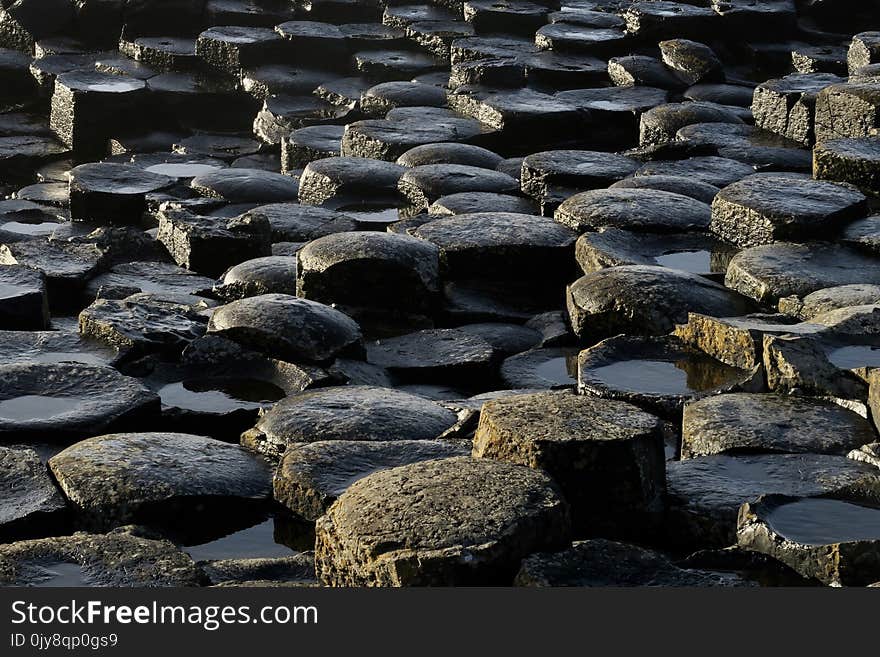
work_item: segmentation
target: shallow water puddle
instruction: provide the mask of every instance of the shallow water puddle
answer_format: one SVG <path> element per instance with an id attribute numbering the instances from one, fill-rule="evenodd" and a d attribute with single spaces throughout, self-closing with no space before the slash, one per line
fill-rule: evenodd
<path id="1" fill-rule="evenodd" d="M 683 251 L 661 255 L 654 258 L 655 262 L 659 265 L 665 267 L 698 274 L 703 274 L 712 272 L 711 263 L 711 255 L 710 251 L 700 250 L 698 251 Z"/>
<path id="2" fill-rule="evenodd" d="M 29 291 L 34 291 L 33 288 L 27 288 L 23 286 L 3 283 L 0 283 L 0 299 L 10 298 L 18 296 Z"/>
<path id="3" fill-rule="evenodd" d="M 853 369 L 863 367 L 876 367 L 880 366 L 880 347 L 868 345 L 850 345 L 833 350 L 828 355 L 828 360 L 837 367 L 843 369 Z"/>
<path id="4" fill-rule="evenodd" d="M 156 174 L 179 178 L 190 178 L 211 173 L 221 169 L 217 166 L 195 163 L 172 163 L 157 164 L 146 168 L 145 171 Z"/>
<path id="5" fill-rule="evenodd" d="M 578 354 L 574 353 L 567 356 L 562 356 L 550 359 L 537 365 L 534 370 L 535 374 L 556 384 L 563 385 L 577 385 Z"/>
<path id="6" fill-rule="evenodd" d="M 34 581 L 29 585 L 33 587 L 67 587 L 90 586 L 93 585 L 86 576 L 82 568 L 79 564 L 58 562 L 34 567 L 33 572 Z"/>
<path id="7" fill-rule="evenodd" d="M 340 212 L 349 216 L 356 221 L 360 223 L 390 224 L 400 220 L 400 218 L 397 207 L 377 206 L 372 206 L 368 204 L 363 205 L 347 206 L 340 207 L 336 211 Z"/>
<path id="8" fill-rule="evenodd" d="M 40 419 L 45 419 L 71 412 L 79 408 L 84 403 L 82 399 L 67 397 L 56 397 L 44 395 L 26 395 L 0 401 L 0 419 L 16 421 Z"/>
<path id="9" fill-rule="evenodd" d="M 209 378 L 208 379 L 190 380 L 167 384 L 158 390 L 163 405 L 195 411 L 221 413 L 242 409 L 251 410 L 270 405 L 284 397 L 285 393 L 281 388 L 269 382 L 256 379 L 237 379 Z"/>
<path id="10" fill-rule="evenodd" d="M 872 508 L 837 500 L 825 499 L 803 499 L 779 506 L 768 514 L 765 519 L 766 523 L 781 536 L 805 545 L 825 545 L 842 542 L 862 540 L 880 540 L 880 509 Z"/>
<path id="11" fill-rule="evenodd" d="M 13 233 L 36 236 L 41 236 L 50 235 L 58 228 L 60 224 L 56 222 L 44 222 L 30 223 L 15 221 L 11 221 L 0 225 L 0 230 Z"/>
<path id="12" fill-rule="evenodd" d="M 271 518 L 257 524 L 215 540 L 199 545 L 183 548 L 195 560 L 231 559 L 236 558 L 267 558 L 291 556 L 294 552 L 291 548 L 275 541 L 275 520 Z"/>
<path id="13" fill-rule="evenodd" d="M 31 360 L 34 362 L 43 363 L 77 362 L 78 363 L 94 365 L 106 365 L 112 358 L 95 353 L 83 352 L 67 352 L 58 351 L 54 352 L 44 352 L 35 354 Z"/>
<path id="14" fill-rule="evenodd" d="M 717 362 L 694 359 L 684 359 L 676 361 L 646 360 L 637 359 L 621 361 L 589 370 L 590 376 L 604 383 L 611 388 L 640 393 L 680 395 L 709 390 L 720 387 L 738 377 L 739 371 Z"/>

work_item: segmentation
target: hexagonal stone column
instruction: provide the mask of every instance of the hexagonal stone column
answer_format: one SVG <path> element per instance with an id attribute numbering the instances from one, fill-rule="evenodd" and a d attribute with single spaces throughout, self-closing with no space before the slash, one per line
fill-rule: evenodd
<path id="1" fill-rule="evenodd" d="M 88 71 L 74 71 L 57 76 L 51 104 L 50 127 L 60 140 L 75 151 L 78 156 L 99 158 L 106 154 L 107 142 L 117 128 L 128 127 L 145 113 L 141 104 L 145 99 L 145 82 L 135 78 Z"/>
<path id="2" fill-rule="evenodd" d="M 365 477 L 351 486 L 316 523 L 316 572 L 323 583 L 337 586 L 510 585 L 522 558 L 535 551 L 560 549 L 569 543 L 569 521 L 567 507 L 548 476 L 531 468 L 485 459 L 460 457 L 425 461 L 381 471 Z"/>
<path id="3" fill-rule="evenodd" d="M 0 330 L 39 329 L 48 328 L 50 319 L 46 283 L 42 273 L 33 269 L 19 265 L 0 266 Z"/>
<path id="4" fill-rule="evenodd" d="M 810 238 L 831 241 L 848 221 L 864 216 L 867 212 L 867 198 L 853 188 L 828 182 L 805 179 L 794 179 L 788 176 L 756 175 L 745 178 L 722 189 L 713 200 L 710 230 L 724 239 L 743 247 L 748 247 L 788 240 L 802 241 Z"/>
<path id="5" fill-rule="evenodd" d="M 631 535 L 640 533 L 658 521 L 662 511 L 665 488 L 665 468 L 660 420 L 628 403 L 563 393 L 542 393 L 507 397 L 484 403 L 474 441 L 473 456 L 515 463 L 546 471 L 558 483 L 571 507 L 575 535 Z"/>
<path id="6" fill-rule="evenodd" d="M 74 167 L 69 173 L 70 207 L 72 221 L 91 221 L 114 224 L 139 222 L 146 207 L 145 198 L 147 194 L 174 184 L 175 178 L 148 172 L 136 166 L 103 162 L 96 162 Z"/>
<path id="7" fill-rule="evenodd" d="M 429 312 L 434 306 L 439 289 L 439 248 L 432 243 L 405 235 L 375 232 L 346 232 L 321 237 L 308 244 L 298 253 L 297 296 L 325 303 L 362 308 L 382 308 L 386 311 Z"/>
<path id="8" fill-rule="evenodd" d="M 813 160 L 814 176 L 818 179 L 849 183 L 871 191 L 880 191 L 880 137 L 867 137 L 852 139 L 833 139 L 817 145 L 813 152 Z"/>

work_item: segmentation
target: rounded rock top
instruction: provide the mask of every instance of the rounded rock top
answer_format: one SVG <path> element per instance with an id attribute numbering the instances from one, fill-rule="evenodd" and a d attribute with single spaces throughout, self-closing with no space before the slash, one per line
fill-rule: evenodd
<path id="1" fill-rule="evenodd" d="M 78 70 L 67 73 L 63 73 L 57 77 L 56 84 L 78 92 L 105 93 L 122 93 L 139 91 L 146 88 L 145 81 L 130 77 L 109 74 L 96 71 Z"/>
<path id="2" fill-rule="evenodd" d="M 149 193 L 170 185 L 174 183 L 175 179 L 164 175 L 152 173 L 134 165 L 120 164 L 105 162 L 98 162 L 79 165 L 69 171 L 70 186 L 89 192 L 124 195 L 136 195 Z"/>
<path id="3" fill-rule="evenodd" d="M 361 332 L 357 323 L 344 313 L 320 303 L 283 294 L 264 294 L 235 301 L 215 309 L 208 325 L 208 332 L 223 335 L 246 346 L 252 347 L 280 358 L 295 361 L 322 362 L 348 350 L 356 348 L 361 344 Z"/>

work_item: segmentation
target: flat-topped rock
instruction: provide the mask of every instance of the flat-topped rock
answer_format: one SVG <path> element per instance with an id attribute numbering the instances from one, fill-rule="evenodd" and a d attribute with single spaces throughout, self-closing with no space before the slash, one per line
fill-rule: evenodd
<path id="1" fill-rule="evenodd" d="M 787 565 L 803 576 L 817 579 L 825 584 L 839 586 L 865 585 L 876 581 L 880 573 L 880 562 L 877 558 L 877 548 L 880 543 L 880 509 L 875 505 L 867 506 L 839 500 L 794 497 L 783 495 L 767 495 L 743 505 L 738 516 L 737 542 L 741 547 L 766 554 Z"/>
<path id="2" fill-rule="evenodd" d="M 0 447 L 0 491 L 3 495 L 4 503 L 0 513 L 0 539 L 4 542 L 43 535 L 55 531 L 53 525 L 63 524 L 65 519 L 66 502 L 47 472 L 37 453 L 31 449 Z"/>
<path id="3" fill-rule="evenodd" d="M 667 480 L 668 500 L 672 525 L 668 534 L 674 540 L 693 544 L 726 546 L 735 541 L 737 513 L 741 504 L 765 494 L 781 494 L 797 496 L 823 496 L 849 497 L 854 491 L 863 491 L 867 497 L 876 497 L 880 491 L 880 480 L 876 469 L 843 456 L 805 453 L 801 454 L 747 454 L 706 456 L 667 463 Z"/>
<path id="4" fill-rule="evenodd" d="M 233 300 L 273 293 L 289 295 L 296 295 L 297 257 L 285 256 L 267 256 L 249 260 L 234 266 L 225 272 L 219 285 L 214 286 L 214 293 L 228 300 Z"/>
<path id="5" fill-rule="evenodd" d="M 788 138 L 807 146 L 813 144 L 816 138 L 815 131 L 816 109 L 818 94 L 826 87 L 842 82 L 838 76 L 826 73 L 796 73 L 780 79 L 767 81 L 756 88 L 752 108 L 752 112 L 757 126 Z"/>
<path id="6" fill-rule="evenodd" d="M 445 195 L 463 192 L 479 192 L 510 193 L 519 191 L 519 182 L 505 173 L 488 169 L 458 164 L 433 164 L 414 167 L 405 171 L 398 182 L 398 188 L 414 210 L 425 210 L 435 201 Z"/>
<path id="7" fill-rule="evenodd" d="M 817 96 L 815 114 L 815 128 L 816 142 L 820 143 L 839 138 L 858 138 L 876 136 L 880 122 L 877 117 L 877 112 L 880 105 L 880 82 L 874 77 L 855 78 L 850 82 L 830 85 L 823 88 Z"/>
<path id="8" fill-rule="evenodd" d="M 101 435 L 77 443 L 49 459 L 49 468 L 75 509 L 93 527 L 111 527 L 128 522 L 144 520 L 154 514 L 189 514 L 193 521 L 201 514 L 225 508 L 228 513 L 235 505 L 254 504 L 265 501 L 271 493 L 269 467 L 258 458 L 238 446 L 196 435 L 173 433 L 124 433 Z"/>
<path id="9" fill-rule="evenodd" d="M 126 121 L 137 115 L 137 106 L 143 99 L 146 92 L 146 85 L 144 81 L 133 77 L 109 74 L 93 70 L 76 70 L 58 75 L 56 79 L 51 104 L 50 127 L 62 143 L 83 156 L 102 157 L 106 152 L 106 143 L 115 130 L 123 127 Z"/>
<path id="10" fill-rule="evenodd" d="M 439 290 L 439 250 L 434 244 L 405 235 L 364 231 L 340 233 L 321 237 L 307 244 L 299 253 L 298 296 L 316 301 L 359 307 L 368 306 L 424 312 L 430 309 Z"/>
<path id="11" fill-rule="evenodd" d="M 384 119 L 368 119 L 347 124 L 341 140 L 340 154 L 344 156 L 373 158 L 378 160 L 395 161 L 410 149 L 422 145 L 444 142 L 466 142 L 476 140 L 490 130 L 477 120 L 432 107 L 401 107 L 391 111 Z M 399 112 L 404 109 L 409 110 L 403 115 L 391 115 L 395 111 Z"/>
<path id="12" fill-rule="evenodd" d="M 343 386 L 307 392 L 286 398 L 261 417 L 254 429 L 245 433 L 242 438 L 242 444 L 250 449 L 272 455 L 279 455 L 291 444 L 333 440 L 381 441 L 394 440 L 427 440 L 437 438 L 456 423 L 456 414 L 438 403 L 413 394 L 386 388 L 367 386 Z"/>
<path id="13" fill-rule="evenodd" d="M 748 301 L 731 290 L 698 275 L 655 266 L 621 266 L 609 268 L 583 276 L 567 288 L 567 307 L 573 330 L 580 337 L 602 338 L 621 333 L 644 335 L 661 335 L 670 332 L 676 324 L 685 323 L 689 311 L 718 316 L 735 316 L 750 311 Z"/>
<path id="14" fill-rule="evenodd" d="M 0 582 L 7 586 L 89 586 L 112 587 L 177 587 L 202 585 L 204 577 L 191 558 L 169 541 L 142 538 L 120 530 L 106 534 L 94 534 L 78 533 L 68 536 L 21 541 L 0 546 Z"/>
<path id="15" fill-rule="evenodd" d="M 577 534 L 595 534 L 603 531 L 623 535 L 634 531 L 639 524 L 655 521 L 662 508 L 662 496 L 665 489 L 663 443 L 659 419 L 629 404 L 564 393 L 543 393 L 531 395 L 516 395 L 486 402 L 483 407 L 474 440 L 473 457 L 490 458 L 515 463 L 546 471 L 560 486 L 572 509 L 572 519 Z"/>
<path id="16" fill-rule="evenodd" d="M 296 180 L 288 176 L 256 169 L 238 168 L 229 168 L 193 178 L 190 186 L 203 196 L 220 198 L 233 203 L 273 203 L 297 200 L 298 196 L 298 186 Z"/>
<path id="17" fill-rule="evenodd" d="M 728 391 L 763 389 L 763 377 L 760 368 L 741 369 L 725 364 L 671 336 L 649 337 L 619 335 L 604 340 L 580 353 L 578 360 L 578 389 L 580 393 L 607 399 L 623 400 L 651 410 L 667 417 L 677 418 L 686 402 Z"/>
<path id="18" fill-rule="evenodd" d="M 187 344 L 205 333 L 207 318 L 200 312 L 201 298 L 177 292 L 166 293 L 139 293 L 120 299 L 98 298 L 79 314 L 79 326 L 81 335 L 99 341 L 118 350 L 129 357 L 138 357 L 148 353 L 157 353 L 171 355 L 179 354 Z"/>
<path id="19" fill-rule="evenodd" d="M 172 264 L 152 261 L 135 261 L 115 265 L 105 272 L 91 279 L 86 287 L 85 292 L 89 301 L 99 298 L 122 299 L 138 293 L 199 295 L 208 292 L 214 284 L 213 280 Z"/>
<path id="20" fill-rule="evenodd" d="M 739 124 L 743 121 L 736 113 L 725 107 L 714 103 L 698 101 L 683 103 L 672 103 L 657 106 L 643 113 L 640 120 L 640 131 L 639 142 L 641 146 L 663 144 L 674 140 L 677 132 L 685 126 L 698 123 L 724 123 Z"/>
<path id="21" fill-rule="evenodd" d="M 405 380 L 438 381 L 456 382 L 465 381 L 469 386 L 488 380 L 493 372 L 497 353 L 492 345 L 480 336 L 457 329 L 430 329 L 409 334 L 375 341 L 368 344 L 366 349 L 368 362 L 383 367 Z"/>
<path id="22" fill-rule="evenodd" d="M 335 356 L 360 349 L 361 339 L 360 330 L 356 322 L 343 313 L 317 302 L 277 293 L 256 296 L 234 301 L 215 310 L 208 324 L 208 333 L 228 338 L 245 346 L 281 359 L 296 362 L 318 363 L 328 361 Z"/>
<path id="23" fill-rule="evenodd" d="M 420 440 L 366 441 L 328 440 L 308 443 L 292 447 L 284 454 L 274 478 L 274 498 L 299 515 L 309 520 L 315 520 L 325 513 L 337 498 L 359 479 L 381 470 L 433 459 L 467 455 L 470 446 L 460 446 L 451 441 Z"/>
<path id="24" fill-rule="evenodd" d="M 492 584 L 510 584 L 520 560 L 532 551 L 560 549 L 570 539 L 567 509 L 547 476 L 533 469 L 490 460 L 460 457 L 425 461 L 377 472 L 354 483 L 316 524 L 316 570 L 322 583 L 333 585 L 362 585 L 385 586 Z"/>
<path id="25" fill-rule="evenodd" d="M 709 225 L 712 215 L 708 205 L 689 197 L 670 192 L 645 188 L 639 189 L 597 189 L 576 194 L 563 201 L 554 214 L 554 219 L 580 233 L 604 227 L 609 227 L 648 232 L 682 232 L 692 230 L 705 230 Z"/>
<path id="26" fill-rule="evenodd" d="M 278 203 L 265 205 L 249 210 L 247 214 L 264 216 L 270 225 L 272 242 L 307 242 L 326 235 L 355 230 L 356 222 L 345 214 L 323 208 L 295 203 Z"/>
<path id="27" fill-rule="evenodd" d="M 686 177 L 720 188 L 724 187 L 755 173 L 754 166 L 729 158 L 714 156 L 696 156 L 678 160 L 657 160 L 646 163 L 636 172 L 635 176 L 654 176 L 658 175 Z"/>
<path id="28" fill-rule="evenodd" d="M 876 433 L 865 418 L 850 410 L 829 401 L 768 394 L 735 393 L 712 397 L 693 402 L 685 406 L 682 439 L 682 454 L 685 458 L 739 451 L 797 453 L 844 454 L 876 439 Z"/>
<path id="29" fill-rule="evenodd" d="M 675 335 L 686 343 L 723 362 L 735 367 L 750 369 L 761 363 L 763 359 L 763 341 L 765 335 L 810 335 L 820 331 L 822 327 L 812 324 L 797 324 L 780 315 L 768 315 L 752 314 L 740 317 L 718 317 L 692 312 L 688 314 L 687 321 L 676 326 L 674 331 Z"/>
<path id="30" fill-rule="evenodd" d="M 548 279 L 564 279 L 569 269 L 569 259 L 577 235 L 573 231 L 547 218 L 511 213 L 494 212 L 457 215 L 432 221 L 413 231 L 414 236 L 436 244 L 440 250 L 441 271 L 453 278 L 466 278 L 471 276 L 497 278 L 512 276 L 516 278 L 537 277 Z"/>
<path id="31" fill-rule="evenodd" d="M 576 242 L 576 258 L 583 272 L 588 274 L 611 266 L 634 265 L 660 266 L 706 276 L 713 279 L 725 273 L 729 259 L 735 254 L 735 248 L 708 234 L 699 232 L 677 233 L 645 233 L 607 227 L 595 232 L 585 232 Z"/>
<path id="32" fill-rule="evenodd" d="M 530 349 L 506 358 L 501 364 L 499 373 L 503 382 L 512 388 L 553 389 L 575 388 L 577 381 L 577 356 L 579 349 L 575 347 L 548 346 Z"/>
<path id="33" fill-rule="evenodd" d="M 814 180 L 793 180 L 787 177 L 768 175 L 758 175 L 745 178 L 722 189 L 716 196 L 712 204 L 712 219 L 710 230 L 726 240 L 744 247 L 791 240 L 818 239 L 831 240 L 847 221 L 867 214 L 867 198 L 850 187 Z"/>
<path id="34" fill-rule="evenodd" d="M 624 189 L 641 188 L 654 189 L 683 195 L 710 204 L 720 189 L 714 185 L 683 176 L 656 174 L 654 175 L 642 175 L 626 178 L 610 185 L 610 189 Z"/>
<path id="35" fill-rule="evenodd" d="M 199 57 L 212 66 L 237 75 L 243 67 L 275 62 L 285 53 L 285 43 L 281 35 L 269 28 L 230 25 L 212 27 L 199 34 L 195 46 L 195 52 Z"/>
<path id="36" fill-rule="evenodd" d="M 19 265 L 0 266 L 0 328 L 5 330 L 14 329 L 40 329 L 47 328 L 50 320 L 46 282 L 42 273 L 31 268 Z"/>
<path id="37" fill-rule="evenodd" d="M 594 539 L 583 541 L 575 541 L 570 549 L 555 553 L 538 553 L 525 558 L 514 582 L 516 586 L 543 587 L 672 587 L 750 586 L 736 574 L 678 567 L 662 553 L 632 545 L 603 539 Z"/>
<path id="38" fill-rule="evenodd" d="M 814 171 L 816 179 L 848 183 L 864 189 L 876 191 L 880 188 L 880 138 L 869 137 L 852 139 L 833 139 L 816 145 L 813 154 Z"/>
<path id="39" fill-rule="evenodd" d="M 471 214 L 481 212 L 507 212 L 525 214 L 533 214 L 537 209 L 534 201 L 521 197 L 498 193 L 476 191 L 478 192 L 462 192 L 445 195 L 435 200 L 428 208 L 428 215 L 450 215 Z"/>
<path id="40" fill-rule="evenodd" d="M 14 440 L 50 439 L 57 441 L 71 441 L 102 430 L 127 429 L 146 425 L 158 417 L 160 399 L 135 379 L 124 376 L 112 368 L 75 363 L 26 363 L 0 366 L 0 440 L 7 442 Z"/>
<path id="41" fill-rule="evenodd" d="M 765 303 L 774 303 L 781 298 L 794 295 L 803 296 L 820 289 L 841 285 L 858 284 L 880 284 L 880 261 L 845 246 L 825 243 L 805 244 L 777 243 L 749 248 L 737 254 L 731 261 L 726 274 L 725 284 L 744 295 Z"/>
<path id="42" fill-rule="evenodd" d="M 397 195 L 397 184 L 400 177 L 405 171 L 404 167 L 394 163 L 359 157 L 334 157 L 311 162 L 306 166 L 300 178 L 299 191 L 299 202 L 311 205 L 322 205 L 325 201 L 338 197 L 351 196 L 356 198 L 383 195 Z"/>
<path id="43" fill-rule="evenodd" d="M 603 188 L 633 173 L 640 167 L 640 163 L 624 156 L 594 151 L 559 150 L 535 153 L 527 156 L 523 161 L 520 180 L 523 192 L 534 198 L 541 198 L 547 195 L 551 187 L 566 187 L 582 190 Z"/>
<path id="44" fill-rule="evenodd" d="M 780 298 L 779 303 L 779 312 L 807 321 L 830 311 L 850 307 L 877 304 L 880 300 L 880 285 L 872 284 L 850 284 L 821 289 L 806 295 L 802 298 L 795 296 Z"/>
<path id="45" fill-rule="evenodd" d="M 64 308 L 70 306 L 71 299 L 79 299 L 79 295 L 89 279 L 96 275 L 105 255 L 104 251 L 94 243 L 81 243 L 59 240 L 26 240 L 12 243 L 8 242 L 0 247 L 0 265 L 20 265 L 40 272 L 44 275 L 51 304 Z"/>
<path id="46" fill-rule="evenodd" d="M 475 145 L 452 142 L 426 144 L 414 147 L 402 154 L 397 160 L 397 164 L 409 167 L 415 167 L 433 164 L 457 164 L 490 169 L 494 169 L 502 162 L 503 158 L 492 151 Z"/>

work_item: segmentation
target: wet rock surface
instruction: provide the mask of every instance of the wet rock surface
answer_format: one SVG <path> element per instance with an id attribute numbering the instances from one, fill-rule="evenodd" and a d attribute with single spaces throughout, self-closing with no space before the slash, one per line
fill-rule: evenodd
<path id="1" fill-rule="evenodd" d="M 34 439 L 40 436 L 69 441 L 103 429 L 130 428 L 147 423 L 158 415 L 158 398 L 134 378 L 125 377 L 114 369 L 77 363 L 33 363 L 3 366 L 0 387 L 0 436 L 5 441 Z"/>
<path id="2" fill-rule="evenodd" d="M 292 362 L 322 362 L 346 351 L 357 350 L 361 341 L 361 334 L 356 322 L 339 311 L 319 303 L 283 294 L 265 294 L 232 302 L 214 310 L 208 325 L 208 333 L 228 338 L 243 345 Z"/>
<path id="3" fill-rule="evenodd" d="M 32 450 L 0 447 L 0 488 L 3 492 L 4 504 L 0 514 L 0 540 L 6 541 L 37 536 L 44 532 L 53 530 L 53 526 L 64 527 L 66 507 L 65 500 L 48 474 L 37 453 Z"/>
<path id="4" fill-rule="evenodd" d="M 178 522 L 187 514 L 196 515 L 222 509 L 229 512 L 236 504 L 264 502 L 270 493 L 270 471 L 266 464 L 240 447 L 200 436 L 170 433 L 129 433 L 96 436 L 73 445 L 50 459 L 49 468 L 75 511 L 85 517 L 88 525 L 106 528 L 174 513 Z"/>
<path id="5" fill-rule="evenodd" d="M 691 403 L 685 406 L 682 441 L 682 455 L 688 457 L 742 451 L 795 453 L 846 454 L 851 450 L 873 441 L 874 431 L 866 419 L 852 411 L 829 401 L 764 394 L 735 393 L 713 397 Z"/>
<path id="6" fill-rule="evenodd" d="M 734 573 L 728 573 L 677 567 L 665 554 L 633 545 L 602 539 L 577 541 L 567 550 L 555 553 L 541 553 L 532 555 L 524 560 L 515 580 L 515 585 L 533 587 L 633 587 L 637 586 L 668 587 L 748 586 L 752 585 Z"/>
<path id="7" fill-rule="evenodd" d="M 604 269 L 578 279 L 567 289 L 567 302 L 570 320 L 575 334 L 582 338 L 594 337 L 599 339 L 620 333 L 648 335 L 662 335 L 671 331 L 675 324 L 685 322 L 689 312 L 700 312 L 713 315 L 734 316 L 748 311 L 748 302 L 738 294 L 701 276 L 663 267 L 628 265 Z"/>
<path id="8" fill-rule="evenodd" d="M 456 423 L 456 414 L 451 410 L 426 398 L 398 390 L 368 386 L 349 386 L 313 391 L 291 396 L 276 405 L 259 420 L 255 428 L 242 436 L 242 443 L 246 446 L 267 454 L 281 454 L 290 444 L 332 440 L 352 440 L 375 441 L 398 440 L 421 440 L 437 438 Z"/>
<path id="9" fill-rule="evenodd" d="M 71 536 L 35 539 L 0 545 L 0 582 L 7 586 L 89 586 L 112 587 L 157 587 L 198 586 L 203 583 L 203 576 L 191 558 L 169 541 L 146 539 L 121 531 L 116 531 L 106 534 L 93 534 L 77 533 Z"/>
<path id="10" fill-rule="evenodd" d="M 693 458 L 667 464 L 667 489 L 670 523 L 668 530 L 672 541 L 679 544 L 695 541 L 710 545 L 726 546 L 734 543 L 738 510 L 743 503 L 764 494 L 782 494 L 796 496 L 829 496 L 858 501 L 877 500 L 879 482 L 877 470 L 843 456 L 807 453 L 803 454 L 754 454 L 716 455 Z"/>
<path id="11" fill-rule="evenodd" d="M 257 0 L 16 0 L 0 7 L 0 489 L 0 582 L 140 585 L 505 584 L 592 585 L 854 584 L 880 580 L 867 569 L 850 570 L 852 538 L 865 565 L 878 552 L 870 537 L 852 535 L 860 517 L 845 511 L 819 550 L 755 501 L 772 494 L 873 505 L 880 355 L 880 39 L 874 2 L 772 1 L 443 2 L 428 5 L 342 0 L 291 3 Z M 829 515 L 820 508 L 794 506 L 798 532 Z M 741 526 L 742 547 L 734 547 L 736 508 L 758 504 Z M 96 447 L 107 434 L 125 435 L 107 449 Z M 483 458 L 465 459 L 475 436 Z M 99 534 L 131 520 L 144 526 Z M 268 474 L 278 459 L 273 502 Z"/>
<path id="12" fill-rule="evenodd" d="M 866 585 L 876 580 L 880 568 L 876 556 L 876 546 L 880 532 L 880 507 L 854 504 L 846 501 L 791 497 L 780 495 L 766 495 L 742 506 L 739 513 L 737 536 L 739 546 L 767 554 L 788 565 L 805 577 L 814 577 L 827 584 L 846 585 Z"/>

